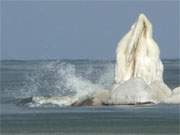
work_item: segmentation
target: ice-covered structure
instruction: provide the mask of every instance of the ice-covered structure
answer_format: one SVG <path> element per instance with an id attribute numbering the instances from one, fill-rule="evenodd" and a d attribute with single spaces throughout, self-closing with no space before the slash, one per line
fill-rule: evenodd
<path id="1" fill-rule="evenodd" d="M 137 21 L 132 26 L 130 30 L 121 40 L 118 44 L 116 52 L 116 57 L 115 78 L 115 82 L 118 83 L 129 80 L 129 79 L 138 77 L 143 79 L 147 84 L 149 84 L 154 81 L 162 81 L 163 79 L 163 66 L 159 56 L 160 54 L 159 48 L 156 43 L 153 39 L 152 30 L 152 26 L 150 22 L 146 17 L 144 14 L 140 14 Z"/>
<path id="2" fill-rule="evenodd" d="M 132 104 L 150 102 L 157 103 L 155 102 L 160 102 L 165 98 L 171 95 L 171 91 L 168 87 L 163 80 L 163 65 L 160 59 L 160 52 L 159 48 L 157 44 L 153 39 L 152 26 L 150 22 L 144 14 L 140 14 L 136 22 L 132 26 L 129 32 L 122 38 L 118 44 L 116 52 L 115 80 L 115 83 L 111 92 L 111 97 L 110 102 L 113 104 Z"/>
<path id="3" fill-rule="evenodd" d="M 59 96 L 51 97 L 32 97 L 30 100 L 38 105 L 45 104 L 55 104 L 61 106 L 71 106 L 76 105 L 74 106 L 85 105 L 104 105 L 102 104 L 110 105 L 133 104 L 158 103 L 180 103 L 180 88 L 177 88 L 172 91 L 170 89 L 163 81 L 163 65 L 160 58 L 160 51 L 158 46 L 156 42 L 154 41 L 153 36 L 152 24 L 151 23 L 144 14 L 140 14 L 136 22 L 132 26 L 129 32 L 122 38 L 118 44 L 116 51 L 116 59 L 114 84 L 111 90 L 105 90 L 98 87 L 92 87 L 95 89 L 85 92 L 85 94 L 80 94 L 75 96 L 57 97 Z M 82 83 L 84 87 L 85 86 L 89 87 L 92 84 L 85 85 Z M 74 82 L 74 78 L 73 81 L 67 82 L 69 83 Z M 67 77 L 71 79 L 71 75 Z M 79 78 L 78 81 L 82 81 Z"/>
<path id="4" fill-rule="evenodd" d="M 167 97 L 169 98 L 164 98 L 164 102 L 163 100 L 164 103 L 172 104 L 176 104 L 180 103 L 180 87 L 175 88 L 172 92 L 171 96 Z"/>

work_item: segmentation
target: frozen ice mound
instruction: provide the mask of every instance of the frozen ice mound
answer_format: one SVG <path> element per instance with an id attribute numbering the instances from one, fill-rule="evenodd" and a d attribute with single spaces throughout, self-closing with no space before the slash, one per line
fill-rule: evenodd
<path id="1" fill-rule="evenodd" d="M 153 103 L 158 103 L 162 101 L 171 95 L 171 90 L 162 82 L 158 82 L 160 81 L 152 82 L 149 86 L 143 79 L 139 78 L 135 78 L 131 79 L 122 83 L 118 84 L 115 85 L 111 92 L 111 97 L 109 101 L 109 104 L 136 104 Z"/>
<path id="2" fill-rule="evenodd" d="M 171 97 L 172 91 L 171 90 L 164 82 L 160 81 L 154 81 L 149 85 L 151 88 L 151 90 L 153 95 L 153 99 L 154 99 L 159 102 L 165 101 L 163 100 L 169 97 L 170 95 Z"/>
<path id="3" fill-rule="evenodd" d="M 116 55 L 115 78 L 115 83 L 111 91 L 111 95 L 110 104 L 130 104 L 145 103 L 149 102 L 156 103 L 162 102 L 171 95 L 171 91 L 168 86 L 164 83 L 163 78 L 163 65 L 160 58 L 160 51 L 158 46 L 156 42 L 154 41 L 153 36 L 152 24 L 151 23 L 144 14 L 140 14 L 136 22 L 132 26 L 129 32 L 122 38 L 118 44 L 116 51 Z"/>
<path id="4" fill-rule="evenodd" d="M 156 103 L 157 101 L 153 99 L 153 93 L 149 85 L 146 84 L 142 79 L 136 78 L 135 79 L 131 79 L 121 84 L 116 84 L 115 88 L 111 91 L 111 97 L 109 103 L 112 104 L 133 104 L 148 103 Z"/>
<path id="5" fill-rule="evenodd" d="M 165 103 L 172 104 L 180 104 L 180 87 L 178 87 L 173 90 L 171 95 L 167 98 L 165 98 L 163 102 Z"/>

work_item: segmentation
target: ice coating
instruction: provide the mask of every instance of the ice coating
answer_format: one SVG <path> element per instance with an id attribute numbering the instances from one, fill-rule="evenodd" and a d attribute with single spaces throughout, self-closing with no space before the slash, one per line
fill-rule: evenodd
<path id="1" fill-rule="evenodd" d="M 116 88 L 112 89 L 111 94 L 111 98 L 109 102 L 109 104 L 135 104 L 150 103 L 154 103 L 158 102 L 153 98 L 153 92 L 150 87 L 150 86 L 147 85 L 142 79 L 138 78 L 133 78 L 135 79 L 131 79 L 121 84 L 116 86 Z"/>
<path id="2" fill-rule="evenodd" d="M 163 102 L 165 103 L 172 104 L 179 104 L 180 102 L 180 87 L 175 88 L 172 92 L 171 96 L 167 97 L 169 98 L 165 98 Z"/>
<path id="3" fill-rule="evenodd" d="M 152 36 L 152 26 L 150 22 L 144 14 L 140 14 L 136 23 L 133 24 L 129 32 L 122 38 L 118 44 L 118 46 L 116 52 L 116 57 L 115 78 L 115 83 L 118 83 L 126 81 L 132 78 L 137 78 L 137 77 L 141 78 L 148 84 L 149 84 L 153 81 L 162 81 L 163 79 L 163 67 L 162 63 L 160 59 L 160 52 L 158 47 Z"/>
<path id="4" fill-rule="evenodd" d="M 136 22 L 132 26 L 130 30 L 121 40 L 118 44 L 116 52 L 115 80 L 115 83 L 112 90 L 110 102 L 113 104 L 132 104 L 148 102 L 157 103 L 162 101 L 171 95 L 171 91 L 168 86 L 164 83 L 163 78 L 163 65 L 160 59 L 160 52 L 159 48 L 157 44 L 153 39 L 152 30 L 152 26 L 150 22 L 144 14 L 140 14 Z"/>
<path id="5" fill-rule="evenodd" d="M 105 89 L 99 85 L 96 85 L 88 81 L 74 75 L 74 72 L 63 72 L 67 70 L 58 70 L 61 76 L 64 76 L 66 86 L 70 89 L 73 89 L 77 92 L 75 96 L 66 96 L 62 97 L 58 96 L 42 97 L 44 96 L 34 97 L 31 99 L 36 105 L 49 104 L 54 104 L 60 106 L 67 106 L 94 105 L 111 105 L 132 104 L 163 103 L 180 103 L 180 87 L 172 91 L 163 81 L 163 65 L 160 59 L 160 52 L 159 48 L 157 44 L 153 39 L 152 26 L 150 22 L 144 14 L 140 14 L 136 22 L 132 26 L 129 32 L 122 38 L 118 44 L 116 51 L 115 77 L 115 83 L 110 90 Z"/>

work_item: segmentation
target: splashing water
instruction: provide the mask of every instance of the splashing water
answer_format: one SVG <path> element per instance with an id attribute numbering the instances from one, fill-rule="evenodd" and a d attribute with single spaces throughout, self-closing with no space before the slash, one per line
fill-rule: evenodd
<path id="1" fill-rule="evenodd" d="M 113 68 L 114 64 L 110 63 L 102 64 L 99 69 L 91 63 L 87 65 L 83 63 L 80 68 L 78 66 L 81 64 L 71 64 L 67 62 L 55 61 L 56 62 L 41 63 L 37 65 L 34 71 L 27 74 L 26 73 L 26 78 L 24 82 L 24 86 L 20 89 L 20 93 L 15 93 L 15 97 L 21 98 L 42 96 L 72 96 L 78 98 L 84 98 L 84 99 L 92 96 L 94 92 L 111 87 L 113 81 L 114 75 Z"/>

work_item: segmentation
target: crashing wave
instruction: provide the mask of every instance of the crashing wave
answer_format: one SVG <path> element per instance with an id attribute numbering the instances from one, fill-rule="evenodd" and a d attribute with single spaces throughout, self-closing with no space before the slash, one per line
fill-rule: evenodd
<path id="1" fill-rule="evenodd" d="M 66 97 L 58 96 L 54 96 L 46 97 L 40 96 L 31 98 L 31 102 L 38 104 L 36 105 L 47 104 L 55 104 L 59 106 L 64 106 L 95 105 L 110 105 L 133 104 L 160 103 L 180 103 L 180 87 L 171 91 L 169 87 L 164 83 L 163 78 L 163 65 L 160 59 L 160 52 L 159 48 L 157 44 L 153 39 L 152 25 L 144 14 L 140 14 L 136 22 L 132 26 L 129 32 L 122 38 L 118 44 L 116 51 L 115 79 L 114 77 L 115 82 L 111 90 L 106 90 L 98 86 L 93 84 L 88 81 L 83 80 L 83 78 L 77 78 L 71 74 L 68 74 L 62 70 L 58 71 L 66 77 L 66 84 L 73 88 L 77 89 L 78 93 L 73 96 L 64 96 Z M 75 85 L 77 82 L 83 85 Z"/>

